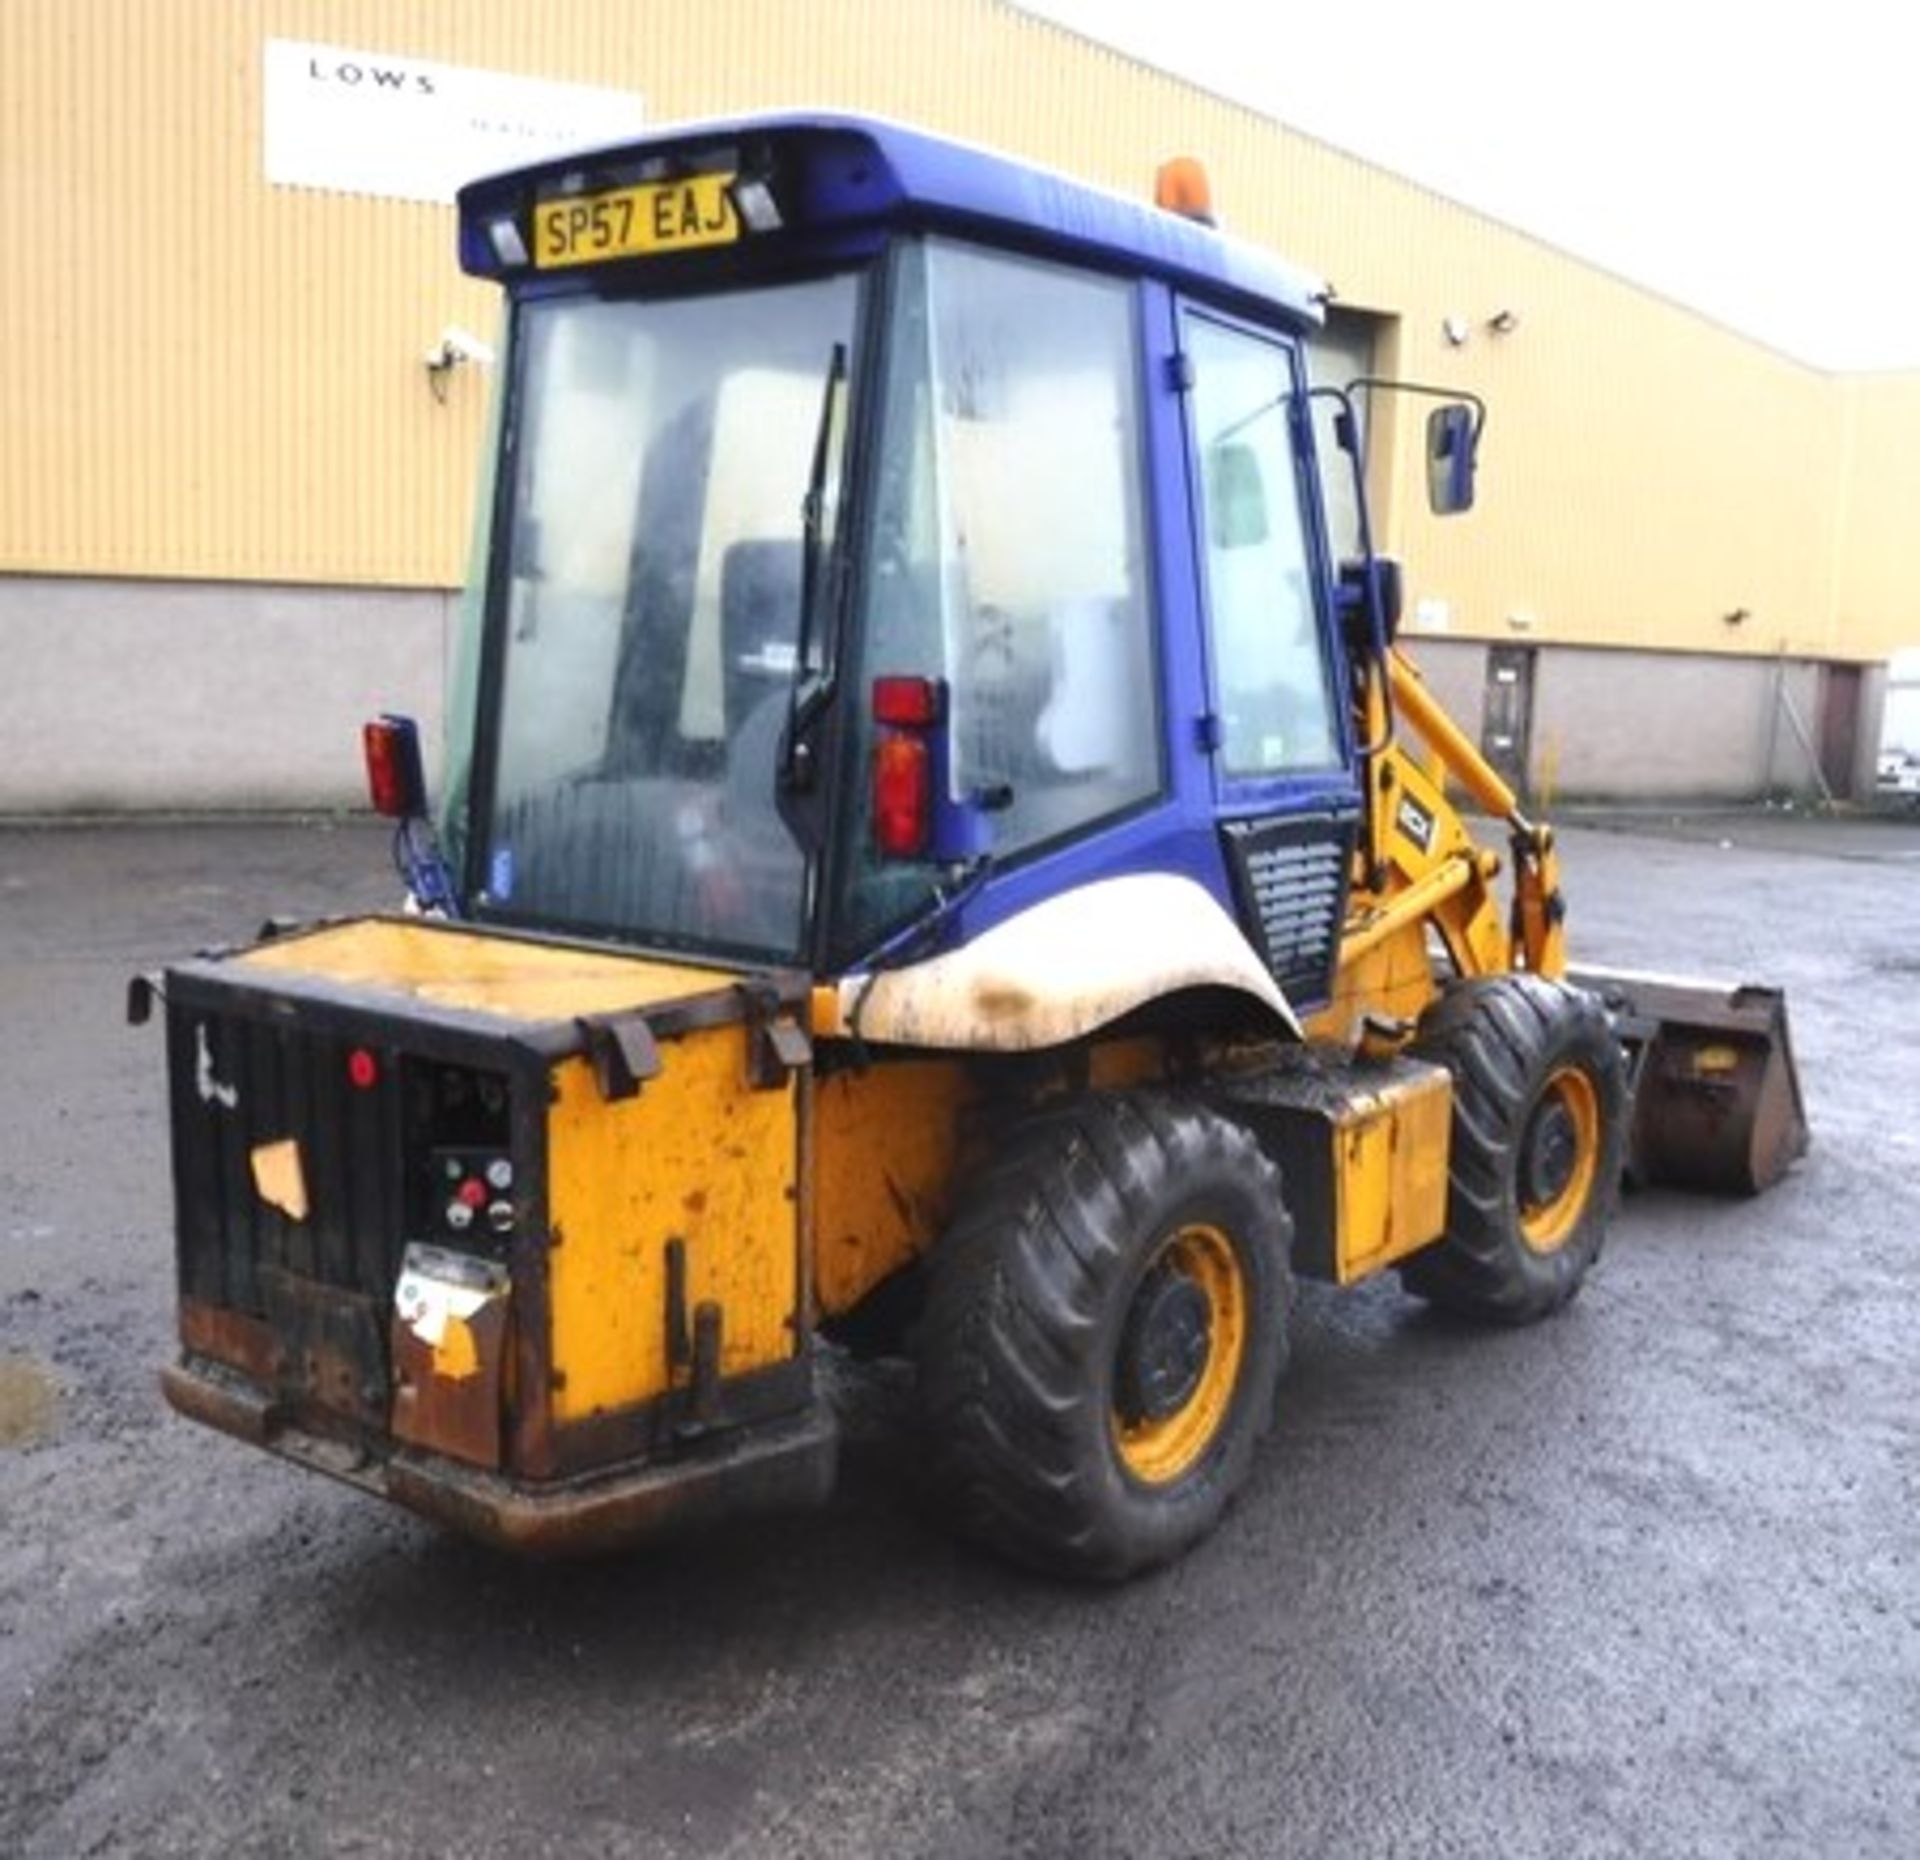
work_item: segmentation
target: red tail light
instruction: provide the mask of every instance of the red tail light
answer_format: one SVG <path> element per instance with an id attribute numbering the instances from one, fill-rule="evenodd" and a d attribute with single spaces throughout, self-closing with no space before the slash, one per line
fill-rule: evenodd
<path id="1" fill-rule="evenodd" d="M 929 678 L 910 676 L 879 676 L 872 683 L 872 713 L 876 723 L 901 728 L 928 728 L 942 721 L 943 688 L 939 682 Z"/>
<path id="2" fill-rule="evenodd" d="M 883 734 L 874 746 L 872 813 L 876 846 L 883 857 L 907 859 L 923 857 L 930 843 L 932 827 L 931 755 L 926 740 L 910 735 Z"/>
<path id="3" fill-rule="evenodd" d="M 426 811 L 424 774 L 416 726 L 411 718 L 385 714 L 368 722 L 362 730 L 371 804 L 377 813 L 393 820 L 421 817 Z"/>

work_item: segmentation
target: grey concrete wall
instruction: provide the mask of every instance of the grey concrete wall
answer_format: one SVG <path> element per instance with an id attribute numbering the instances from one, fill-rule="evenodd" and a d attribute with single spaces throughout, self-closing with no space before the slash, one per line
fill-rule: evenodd
<path id="1" fill-rule="evenodd" d="M 0 576 L 0 812 L 334 808 L 365 804 L 358 726 L 382 708 L 416 715 L 437 780 L 445 662 L 458 596 L 440 592 Z M 1744 799 L 1777 792 L 1815 794 L 1813 767 L 1779 695 L 1784 689 L 1811 737 L 1819 728 L 1817 663 L 1541 646 L 1536 679 L 1531 772 L 1536 793 L 1550 775 L 1554 797 L 1632 801 Z M 1481 733 L 1487 644 L 1422 634 L 1406 642 L 1438 698 L 1476 741 Z M 1870 675 L 1863 696 L 1860 794 L 1869 794 L 1883 680 Z"/>
<path id="2" fill-rule="evenodd" d="M 444 663 L 457 596 L 437 592 L 41 577 L 0 577 L 0 812 L 326 808 L 366 805 L 358 727 L 380 709 L 410 712 L 420 720 L 431 770 L 440 748 Z"/>
<path id="3" fill-rule="evenodd" d="M 1530 764 L 1531 786 L 1559 798 L 1630 802 L 1743 800 L 1781 793 L 1811 797 L 1819 792 L 1814 766 L 1794 726 L 1794 714 L 1815 744 L 1819 727 L 1820 666 L 1818 662 L 1592 649 L 1541 644 L 1536 669 Z M 1437 696 L 1476 742 L 1482 726 L 1487 642 L 1418 635 L 1404 642 Z M 1879 687 L 1869 678 L 1862 712 L 1873 709 Z"/>
<path id="4" fill-rule="evenodd" d="M 1531 768 L 1536 784 L 1551 775 L 1554 791 L 1563 796 L 1615 799 L 1744 799 L 1777 792 L 1812 795 L 1819 791 L 1815 766 L 1794 728 L 1794 715 L 1817 742 L 1819 667 L 1803 662 L 1562 649 L 1543 650 L 1536 679 Z"/>

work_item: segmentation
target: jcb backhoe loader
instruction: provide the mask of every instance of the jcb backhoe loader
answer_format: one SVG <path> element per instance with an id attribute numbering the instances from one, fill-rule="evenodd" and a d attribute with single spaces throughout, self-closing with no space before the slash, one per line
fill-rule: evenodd
<path id="1" fill-rule="evenodd" d="M 823 1336 L 915 1355 L 930 1477 L 962 1528 L 1016 1559 L 1117 1578 L 1179 1553 L 1219 1517 L 1276 1409 L 1294 1274 L 1350 1283 L 1391 1268 L 1417 1296 L 1492 1321 L 1540 1319 L 1572 1298 L 1598 1253 L 1623 1167 L 1754 1190 L 1797 1154 L 1805 1135 L 1778 996 L 1566 974 L 1567 917 L 1552 838 L 1442 713 L 1394 642 L 1399 575 L 1363 533 L 1349 559 L 1327 537 L 1321 472 L 1358 473 L 1351 402 L 1331 397 L 1340 445 L 1319 456 L 1301 347 L 1323 314 L 1315 281 L 1214 231 L 1190 201 L 1152 207 L 890 125 L 794 116 L 686 128 L 473 184 L 459 201 L 461 261 L 506 292 L 502 401 L 450 724 L 445 804 L 429 826 L 411 726 L 382 718 L 366 734 L 376 804 L 395 819 L 408 911 L 297 928 L 165 974 L 183 1352 L 164 1385 L 179 1410 L 486 1539 L 541 1551 L 623 1542 L 658 1524 L 825 1494 L 836 1434 L 814 1378 Z M 1468 506 L 1483 410 L 1443 398 L 1424 424 L 1434 509 Z"/>

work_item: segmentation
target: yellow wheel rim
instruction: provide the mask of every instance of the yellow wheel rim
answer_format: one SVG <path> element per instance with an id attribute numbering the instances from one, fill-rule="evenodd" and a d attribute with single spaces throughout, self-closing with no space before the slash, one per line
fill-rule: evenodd
<path id="1" fill-rule="evenodd" d="M 1248 1293 L 1242 1266 L 1228 1235 L 1214 1226 L 1197 1224 L 1178 1228 L 1152 1257 L 1135 1293 L 1136 1308 L 1150 1283 L 1175 1281 L 1181 1297 L 1190 1286 L 1205 1302 L 1204 1353 L 1194 1373 L 1184 1379 L 1176 1402 L 1161 1411 L 1129 1418 L 1117 1404 L 1112 1411 L 1113 1434 L 1121 1462 L 1130 1476 L 1147 1485 L 1167 1485 L 1187 1473 L 1203 1456 L 1218 1435 L 1232 1405 L 1247 1345 Z"/>
<path id="2" fill-rule="evenodd" d="M 1601 1145 L 1599 1099 L 1591 1077 L 1580 1067 L 1569 1065 L 1552 1072 L 1530 1117 L 1522 1143 L 1519 1213 L 1520 1234 L 1534 1252 L 1547 1255 L 1560 1249 L 1572 1235 L 1588 1205 L 1598 1171 Z"/>

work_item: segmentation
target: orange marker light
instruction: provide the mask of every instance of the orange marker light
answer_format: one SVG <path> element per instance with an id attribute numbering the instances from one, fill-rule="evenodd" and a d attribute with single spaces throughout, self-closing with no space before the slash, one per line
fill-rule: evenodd
<path id="1" fill-rule="evenodd" d="M 917 736 L 890 733 L 882 735 L 874 746 L 871 801 L 874 838 L 879 854 L 890 859 L 916 859 L 925 856 L 932 832 L 932 793 L 931 760 L 926 742 Z"/>
<path id="2" fill-rule="evenodd" d="M 1196 157 L 1182 156 L 1163 161 L 1156 172 L 1154 196 L 1155 204 L 1162 209 L 1211 227 L 1217 225 L 1213 204 L 1210 179 L 1203 163 Z"/>

